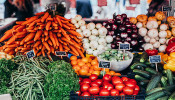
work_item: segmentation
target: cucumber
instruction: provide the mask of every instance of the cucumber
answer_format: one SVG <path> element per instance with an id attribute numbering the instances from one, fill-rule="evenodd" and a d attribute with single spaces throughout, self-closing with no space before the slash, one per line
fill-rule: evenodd
<path id="1" fill-rule="evenodd" d="M 145 70 L 146 71 L 152 74 L 158 74 L 158 72 L 152 68 L 147 67 Z"/>
<path id="2" fill-rule="evenodd" d="M 159 83 L 161 79 L 161 75 L 156 75 L 155 77 L 154 75 L 150 81 L 147 86 L 146 91 L 148 91 L 156 87 Z"/>
<path id="3" fill-rule="evenodd" d="M 147 79 L 151 78 L 150 72 L 149 74 L 148 72 L 137 69 L 134 69 L 133 71 L 134 73 L 139 75 L 145 78 L 149 78 Z"/>
<path id="4" fill-rule="evenodd" d="M 145 100 L 155 100 L 168 94 L 166 91 L 162 90 L 163 91 L 159 91 L 152 94 L 146 97 Z"/>
<path id="5" fill-rule="evenodd" d="M 147 67 L 145 64 L 141 63 L 133 63 L 135 64 L 131 65 L 130 69 L 131 67 L 132 70 L 136 68 L 138 66 L 142 66 L 143 68 Z"/>
<path id="6" fill-rule="evenodd" d="M 148 55 L 146 52 L 143 52 L 141 56 L 140 61 L 142 63 L 147 61 Z"/>
<path id="7" fill-rule="evenodd" d="M 164 88 L 165 87 L 168 85 L 167 81 L 167 77 L 163 76 L 161 78 L 161 84 Z"/>
<path id="8" fill-rule="evenodd" d="M 169 92 L 170 92 L 174 91 L 175 87 L 175 85 L 170 85 L 172 86 L 162 87 L 154 88 L 146 92 L 147 95 L 150 95 L 156 92 L 160 91 L 165 90 Z"/>
<path id="9" fill-rule="evenodd" d="M 149 82 L 149 80 L 143 80 L 138 83 L 143 87 L 146 87 Z"/>
<path id="10" fill-rule="evenodd" d="M 152 64 L 148 61 L 146 62 L 144 62 L 144 64 L 148 65 Z"/>
<path id="11" fill-rule="evenodd" d="M 140 81 L 147 80 L 147 79 L 139 75 L 135 75 L 135 79 L 138 81 Z"/>
<path id="12" fill-rule="evenodd" d="M 158 100 L 168 100 L 169 96 L 164 96 L 157 99 Z"/>
<path id="13" fill-rule="evenodd" d="M 171 70 L 169 69 L 165 70 L 167 71 L 167 76 L 169 84 L 172 85 L 174 84 L 173 79 L 173 74 Z"/>
<path id="14" fill-rule="evenodd" d="M 169 100 L 175 100 L 175 90 L 170 96 L 168 99 Z"/>

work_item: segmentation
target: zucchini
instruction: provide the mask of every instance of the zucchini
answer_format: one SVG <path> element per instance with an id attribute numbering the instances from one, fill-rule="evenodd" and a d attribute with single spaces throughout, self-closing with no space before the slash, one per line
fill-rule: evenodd
<path id="1" fill-rule="evenodd" d="M 158 72 L 152 68 L 147 67 L 145 70 L 146 71 L 152 74 L 158 74 Z"/>
<path id="2" fill-rule="evenodd" d="M 143 68 L 147 67 L 145 64 L 141 63 L 133 63 L 135 64 L 131 65 L 130 69 L 131 67 L 132 70 L 136 68 L 138 66 L 142 66 Z"/>
<path id="3" fill-rule="evenodd" d="M 175 90 L 170 96 L 168 99 L 169 100 L 175 100 Z"/>
<path id="4" fill-rule="evenodd" d="M 145 100 L 155 100 L 159 98 L 167 95 L 168 93 L 166 91 L 162 90 L 163 91 L 159 91 L 152 94 L 146 97 Z"/>
<path id="5" fill-rule="evenodd" d="M 146 91 L 148 91 L 156 87 L 159 83 L 161 79 L 161 75 L 156 75 L 155 77 L 154 75 L 150 81 L 147 86 Z"/>
<path id="6" fill-rule="evenodd" d="M 168 100 L 169 96 L 164 96 L 157 99 L 158 100 Z"/>
<path id="7" fill-rule="evenodd" d="M 173 82 L 173 74 L 171 70 L 169 69 L 165 70 L 167 71 L 167 76 L 169 84 L 171 85 L 175 84 Z"/>
<path id="8" fill-rule="evenodd" d="M 163 76 L 161 78 L 161 84 L 164 88 L 165 87 L 168 85 L 167 81 L 167 77 Z"/>
<path id="9" fill-rule="evenodd" d="M 145 78 L 149 78 L 147 79 L 151 78 L 150 72 L 149 74 L 148 72 L 137 69 L 134 69 L 133 71 L 134 73 L 139 75 Z"/>
<path id="10" fill-rule="evenodd" d="M 147 61 L 148 55 L 146 52 L 143 52 L 141 56 L 140 61 L 142 63 Z"/>
<path id="11" fill-rule="evenodd" d="M 150 95 L 156 92 L 160 91 L 165 90 L 169 92 L 170 92 L 174 91 L 175 87 L 175 85 L 171 85 L 171 86 L 164 87 L 160 87 L 152 89 L 146 92 L 146 95 Z"/>
<path id="12" fill-rule="evenodd" d="M 135 79 L 138 81 L 140 81 L 147 80 L 147 79 L 139 75 L 135 75 Z"/>
<path id="13" fill-rule="evenodd" d="M 143 87 L 146 87 L 149 82 L 149 80 L 143 80 L 138 83 Z"/>

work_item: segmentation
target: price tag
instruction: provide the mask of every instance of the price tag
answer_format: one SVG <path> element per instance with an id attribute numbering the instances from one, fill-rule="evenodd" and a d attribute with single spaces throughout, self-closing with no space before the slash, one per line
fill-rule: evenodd
<path id="1" fill-rule="evenodd" d="M 128 44 L 120 43 L 119 45 L 119 49 L 122 50 L 130 50 L 130 44 Z"/>
<path id="2" fill-rule="evenodd" d="M 99 68 L 110 68 L 111 64 L 110 62 L 104 61 L 100 61 L 99 64 Z"/>
<path id="3" fill-rule="evenodd" d="M 27 54 L 27 58 L 33 58 L 35 55 L 34 51 L 32 50 L 28 52 L 27 52 L 26 56 Z"/>
<path id="4" fill-rule="evenodd" d="M 64 51 L 55 51 L 56 56 L 67 56 L 67 53 Z"/>
<path id="5" fill-rule="evenodd" d="M 149 56 L 149 59 L 150 63 L 160 63 L 161 61 L 161 56 L 160 55 L 157 55 L 153 56 Z"/>
<path id="6" fill-rule="evenodd" d="M 163 11 L 167 11 L 167 12 L 172 10 L 172 6 L 163 6 Z"/>

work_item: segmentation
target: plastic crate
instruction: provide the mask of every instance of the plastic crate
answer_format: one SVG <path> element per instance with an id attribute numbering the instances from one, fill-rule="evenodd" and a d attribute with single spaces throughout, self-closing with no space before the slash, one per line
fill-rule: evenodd
<path id="1" fill-rule="evenodd" d="M 132 95 L 118 96 L 87 96 L 89 97 L 82 96 L 78 96 L 78 94 L 76 94 L 76 93 L 72 91 L 70 94 L 70 100 L 145 100 L 145 94 L 146 94 L 144 89 L 140 87 L 140 91 L 138 95 Z M 118 77 L 127 77 L 133 79 L 134 79 L 134 75 L 133 74 L 129 74 L 127 75 L 123 75 Z M 87 78 L 87 76 L 81 76 L 79 77 L 86 78 Z M 101 76 L 97 77 L 100 79 L 103 77 Z"/>

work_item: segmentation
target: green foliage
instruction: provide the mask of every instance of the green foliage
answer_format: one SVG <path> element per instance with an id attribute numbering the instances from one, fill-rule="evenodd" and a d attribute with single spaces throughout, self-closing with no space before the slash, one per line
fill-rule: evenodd
<path id="1" fill-rule="evenodd" d="M 50 65 L 48 67 L 50 72 L 47 74 L 45 83 L 44 87 L 44 91 L 46 95 L 47 99 L 48 100 L 69 100 L 70 92 L 73 91 L 78 91 L 79 89 L 79 79 L 77 75 L 72 68 L 72 66 L 68 63 L 62 60 L 61 61 L 57 61 L 50 63 Z"/>

